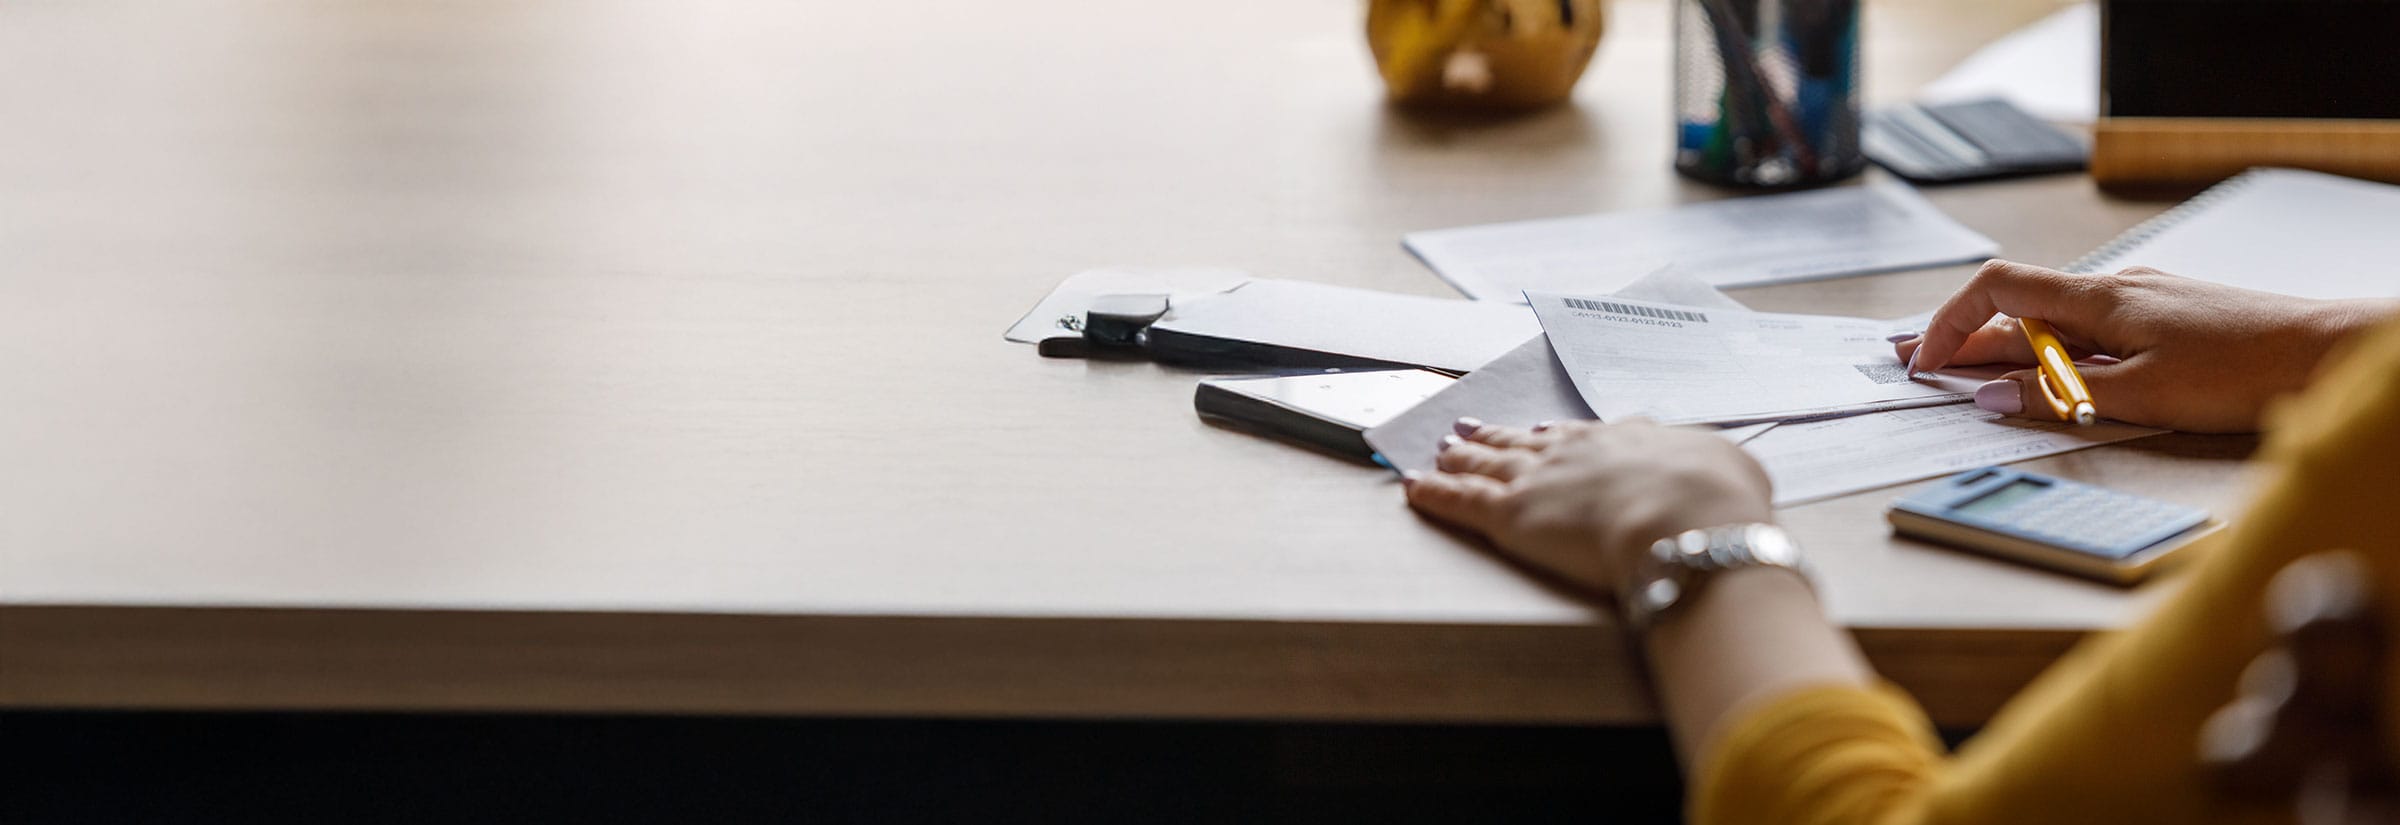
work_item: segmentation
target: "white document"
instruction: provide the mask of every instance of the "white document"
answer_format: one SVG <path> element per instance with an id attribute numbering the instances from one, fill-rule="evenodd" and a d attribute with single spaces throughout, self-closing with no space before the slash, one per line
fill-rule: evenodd
<path id="1" fill-rule="evenodd" d="M 1161 269 L 1097 269 L 1080 272 L 1065 279 L 1007 331 L 1006 340 L 1022 343 L 1035 343 L 1050 334 L 1080 332 L 1083 318 L 1093 299 L 1107 294 L 1165 294 L 1175 301 L 1221 292 L 1251 280 L 1248 274 L 1237 270 L 1210 268 L 1165 268 Z"/>
<path id="2" fill-rule="evenodd" d="M 2400 291 L 2400 197 L 2400 187 L 2308 171 L 2262 168 L 2246 172 L 2127 232 L 2089 256 L 2068 265 L 2070 272 L 2113 272 L 2129 266 L 2149 266 L 2169 273 L 2258 290 L 2313 298 L 2400 297 Z"/>
<path id="3" fill-rule="evenodd" d="M 1908 187 L 1889 183 L 1727 199 L 1683 206 L 1416 232 L 1404 237 L 1405 246 L 1461 292 L 1475 299 L 1518 301 L 1527 290 L 1599 294 L 1618 291 L 1643 274 L 1670 264 L 1700 281 L 1719 287 L 1749 286 L 1915 268 L 1989 258 L 1999 250 L 1994 242 L 1948 218 Z"/>
<path id="4" fill-rule="evenodd" d="M 1546 339 L 1538 334 L 1510 352 L 1457 380 L 1448 387 L 1383 424 L 1365 431 L 1364 437 L 1383 462 L 1397 470 L 1432 470 L 1438 441 L 1452 431 L 1452 423 L 1461 416 L 1472 416 L 1493 424 L 1526 428 L 1545 421 L 1591 419 L 1591 414 L 1552 355 Z"/>
<path id="5" fill-rule="evenodd" d="M 2037 422 L 2006 418 L 1965 403 L 1782 425 L 1742 446 L 1765 467 L 1773 483 L 1775 506 L 1786 506 L 1993 465 L 2024 460 L 2157 434 L 2165 431 L 2107 422 L 2083 428 L 2060 422 Z"/>
<path id="6" fill-rule="evenodd" d="M 1671 424 L 1736 424 L 1803 419 L 1944 404 L 1970 398 L 1975 388 L 2004 369 L 1963 370 L 1910 378 L 1886 337 L 1896 331 L 1889 322 L 1849 317 L 1768 313 L 1690 307 L 1611 297 L 1578 297 L 1529 291 L 1528 296 L 1550 342 L 1583 399 L 1601 420 L 1616 421 L 1639 416 Z"/>
<path id="7" fill-rule="evenodd" d="M 1365 433 L 1366 440 L 1385 464 L 1397 470 L 1433 470 L 1438 444 L 1459 417 L 1472 416 L 1491 424 L 1527 428 L 1543 422 L 1589 420 L 1594 417 L 1553 355 L 1545 337 L 1537 336 L 1512 352 L 1463 377 L 1435 395 Z M 1769 423 L 1709 429 L 1739 445 L 1779 426 Z"/>
<path id="8" fill-rule="evenodd" d="M 1261 278 L 1220 293 L 1175 301 L 1168 314 L 1151 326 L 1154 350 L 1162 334 L 1177 334 L 1200 339 L 1324 353 L 1381 362 L 1459 372 L 1475 370 L 1541 332 L 1539 324 L 1525 306 L 1401 294 L 1311 282 Z"/>
<path id="9" fill-rule="evenodd" d="M 1930 102 L 1951 102 L 2000 96 L 2043 121 L 2089 125 L 2097 119 L 2100 95 L 2100 21 L 2095 4 L 2088 2 L 2066 8 L 1983 47 L 1923 89 L 1918 99 Z"/>
<path id="10" fill-rule="evenodd" d="M 1438 441 L 1460 416 L 1473 416 L 1493 424 L 1527 427 L 1546 421 L 1590 420 L 1594 417 L 1543 336 L 1537 336 L 1460 379 L 1437 394 L 1364 434 L 1368 442 L 1395 470 L 1431 470 Z M 1619 293 L 1713 309 L 1743 310 L 1739 303 L 1709 287 L 1670 269 L 1649 274 Z M 1763 424 L 1720 432 L 1737 443 L 1766 431 L 1771 425 Z"/>

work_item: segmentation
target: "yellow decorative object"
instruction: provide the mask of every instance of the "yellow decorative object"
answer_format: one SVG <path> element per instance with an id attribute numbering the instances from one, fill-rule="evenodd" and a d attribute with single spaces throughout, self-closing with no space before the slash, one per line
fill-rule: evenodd
<path id="1" fill-rule="evenodd" d="M 1594 53 L 1603 30 L 1602 0 L 1369 0 L 1367 37 L 1391 98 L 1400 103 L 1472 108 L 1521 109 L 1550 105 L 1566 99 Z"/>

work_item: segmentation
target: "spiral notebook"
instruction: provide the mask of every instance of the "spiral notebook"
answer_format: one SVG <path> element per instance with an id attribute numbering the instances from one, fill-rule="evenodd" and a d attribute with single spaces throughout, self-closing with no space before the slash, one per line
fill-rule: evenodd
<path id="1" fill-rule="evenodd" d="M 2066 271 L 2084 273 L 2113 272 L 2129 266 L 2145 266 L 2171 273 L 2252 289 L 2316 298 L 2400 297 L 2400 187 L 2293 169 L 2257 168 L 2223 182 L 2183 204 L 2124 233 L 2092 253 L 2067 265 Z"/>

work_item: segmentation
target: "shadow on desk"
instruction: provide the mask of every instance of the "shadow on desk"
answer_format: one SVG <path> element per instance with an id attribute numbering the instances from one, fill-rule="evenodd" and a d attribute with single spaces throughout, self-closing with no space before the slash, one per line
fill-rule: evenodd
<path id="1" fill-rule="evenodd" d="M 1664 733 L 1651 729 L 1515 728 L 1207 723 L 1117 723 L 443 715 L 111 714 L 77 712 L 0 714 L 11 791 L 0 797 L 0 821 L 23 825 L 93 822 L 743 822 L 1444 823 L 1676 822 L 1680 790 Z"/>

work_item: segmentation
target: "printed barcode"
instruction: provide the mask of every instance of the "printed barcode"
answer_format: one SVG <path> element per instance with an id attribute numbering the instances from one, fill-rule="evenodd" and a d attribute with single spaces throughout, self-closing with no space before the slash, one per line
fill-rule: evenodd
<path id="1" fill-rule="evenodd" d="M 1562 298 L 1564 302 L 1572 308 L 1669 320 L 1674 320 L 1698 323 L 1707 323 L 1706 314 L 1686 311 L 1635 306 L 1603 301 L 1597 301 L 1575 298 Z"/>
<path id="2" fill-rule="evenodd" d="M 1876 384 L 1895 384 L 1910 381 L 1910 376 L 1905 367 L 1897 363 L 1867 363 L 1853 365 L 1855 369 L 1872 382 Z"/>

